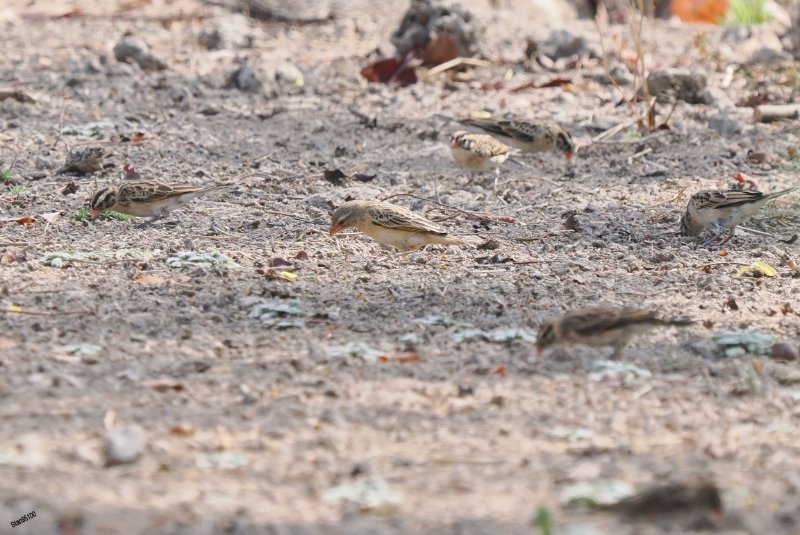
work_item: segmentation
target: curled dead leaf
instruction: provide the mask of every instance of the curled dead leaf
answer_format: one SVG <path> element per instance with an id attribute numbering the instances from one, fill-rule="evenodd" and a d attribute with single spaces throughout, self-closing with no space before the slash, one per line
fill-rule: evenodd
<path id="1" fill-rule="evenodd" d="M 428 44 L 423 51 L 422 60 L 424 65 L 429 66 L 439 65 L 446 62 L 454 59 L 459 56 L 459 46 L 456 40 L 450 33 L 444 31 L 438 33 Z"/>
<path id="2" fill-rule="evenodd" d="M 126 164 L 123 168 L 124 178 L 128 180 L 140 180 L 141 176 L 134 168 L 132 164 Z"/>
<path id="3" fill-rule="evenodd" d="M 777 270 L 770 265 L 760 261 L 757 261 L 750 265 L 742 268 L 737 272 L 737 277 L 747 274 L 751 276 L 758 277 L 764 276 L 769 277 L 773 277 L 777 276 Z"/>
<path id="4" fill-rule="evenodd" d="M 61 190 L 61 194 L 66 196 L 67 195 L 73 194 L 77 192 L 78 188 L 73 181 L 69 181 Z"/>
<path id="5" fill-rule="evenodd" d="M 403 87 L 417 83 L 417 76 L 415 70 L 416 66 L 421 65 L 421 60 L 413 54 L 409 52 L 402 60 L 395 58 L 382 59 L 368 65 L 361 70 L 361 75 L 370 82 L 376 83 L 395 84 Z"/>
<path id="6" fill-rule="evenodd" d="M 296 281 L 298 279 L 298 275 L 292 271 L 282 270 L 278 270 L 271 268 L 264 268 L 264 274 L 267 279 L 274 280 L 282 280 L 292 282 Z"/>
<path id="7" fill-rule="evenodd" d="M 195 434 L 196 430 L 195 426 L 189 423 L 184 422 L 170 427 L 169 430 L 171 434 L 178 436 L 191 436 Z"/>
<path id="8" fill-rule="evenodd" d="M 181 383 L 165 378 L 161 378 L 159 379 L 155 379 L 143 381 L 141 384 L 146 387 L 154 389 L 158 392 L 177 391 L 181 391 L 185 390 L 185 386 Z"/>
<path id="9" fill-rule="evenodd" d="M 382 355 L 378 356 L 378 360 L 383 363 L 394 362 L 403 363 L 418 362 L 420 359 L 418 354 L 414 351 L 407 352 L 393 355 Z"/>
<path id="10" fill-rule="evenodd" d="M 340 186 L 344 184 L 344 180 L 343 179 L 348 177 L 341 170 L 337 169 L 323 171 L 323 176 L 325 180 L 336 186 Z"/>

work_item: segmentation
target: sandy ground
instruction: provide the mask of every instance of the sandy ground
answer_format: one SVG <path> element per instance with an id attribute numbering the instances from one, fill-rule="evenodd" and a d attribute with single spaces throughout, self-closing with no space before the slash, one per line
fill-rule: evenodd
<path id="1" fill-rule="evenodd" d="M 550 511 L 561 534 L 691 533 L 680 514 L 661 522 L 629 522 L 604 513 L 566 507 L 561 498 L 577 483 L 618 482 L 639 490 L 664 481 L 713 480 L 722 491 L 726 514 L 716 533 L 800 534 L 800 437 L 796 365 L 758 356 L 720 357 L 712 336 L 724 331 L 769 333 L 776 339 L 798 339 L 800 278 L 780 262 L 783 251 L 797 258 L 797 246 L 750 234 L 736 236 L 724 257 L 678 235 L 678 220 L 691 191 L 729 185 L 738 170 L 750 174 L 766 192 L 796 183 L 797 124 L 751 125 L 751 110 L 734 105 L 767 85 L 779 98 L 788 96 L 787 73 L 738 69 L 723 89 L 727 67 L 738 62 L 716 28 L 650 23 L 643 42 L 652 68 L 691 66 L 707 72 L 715 105 L 677 105 L 668 129 L 636 141 L 626 129 L 598 144 L 591 138 L 631 117 L 618 89 L 592 80 L 604 71 L 596 60 L 558 73 L 523 68 L 525 36 L 546 37 L 534 14 L 475 4 L 489 26 L 485 53 L 494 63 L 463 82 L 442 74 L 405 89 L 366 84 L 357 73 L 375 47 L 391 52 L 388 36 L 403 14 L 403 1 L 382 14 L 353 1 L 331 22 L 305 25 L 251 21 L 224 8 L 191 1 L 146 5 L 121 14 L 122 2 L 81 3 L 83 17 L 22 19 L 21 13 L 63 14 L 76 5 L 12 2 L 2 24 L 0 79 L 35 94 L 37 103 L 0 102 L 0 160 L 12 168 L 12 181 L 1 194 L 3 251 L 17 260 L 0 265 L 0 524 L 2 533 L 460 534 L 539 533 L 530 523 L 540 506 Z M 499 197 L 454 167 L 445 141 L 454 126 L 432 116 L 435 111 L 460 116 L 476 110 L 549 118 L 568 126 L 582 145 L 569 177 L 558 155 L 522 157 L 529 167 L 504 166 Z M 662 330 L 632 343 L 623 360 L 652 374 L 598 378 L 589 373 L 610 350 L 562 347 L 537 356 L 531 340 L 543 319 L 598 302 L 645 307 L 700 320 L 691 328 Z M 399 256 L 356 234 L 328 237 L 329 210 L 349 198 L 381 198 L 415 194 L 392 199 L 443 223 L 472 246 L 463 250 L 431 248 L 412 257 Z M 132 164 L 146 178 L 236 185 L 233 191 L 212 193 L 145 230 L 132 221 L 73 219 L 95 187 L 120 180 L 123 165 Z M 223 88 L 226 77 L 246 55 L 261 74 L 287 61 L 303 72 L 303 86 L 282 86 L 272 98 Z M 148 44 L 170 67 L 157 73 L 115 63 L 110 50 L 126 31 Z M 107 429 L 138 428 L 145 443 L 135 463 L 105 467 L 103 444 Z M 91 177 L 54 173 L 71 147 L 103 146 L 106 168 Z M 202 31 L 225 24 L 252 36 L 252 47 L 207 51 L 197 40 Z M 168 260 L 183 251 L 224 253 L 237 267 L 172 266 Z M 506 86 L 570 77 L 572 86 L 511 92 L 480 87 L 505 78 Z M 735 277 L 738 269 L 759 259 L 778 268 L 776 278 Z M 707 122 L 723 108 L 742 131 L 722 137 Z M 440 205 L 513 217 L 515 223 L 479 222 Z M 329 183 L 323 169 L 375 175 L 369 182 Z M 610 28 L 605 45 L 630 50 L 629 27 Z M 107 122 L 97 136 L 63 134 L 65 127 Z M 797 217 L 797 195 L 763 212 Z M 54 252 L 84 255 L 63 268 L 47 261 Z M 573 21 L 569 27 L 597 43 L 593 24 Z M 564 229 L 564 213 L 576 210 L 580 230 Z M 32 510 L 37 516 L 14 529 L 7 524 Z M 767 154 L 764 164 L 747 161 L 748 149 Z M 277 317 L 253 317 L 262 303 Z M 779 238 L 797 233 L 796 225 L 778 229 Z M 9 221 L 35 215 L 32 225 Z M 77 194 L 60 193 L 73 180 Z M 124 141 L 142 132 L 145 142 Z M 492 240 L 497 249 L 477 249 Z"/>

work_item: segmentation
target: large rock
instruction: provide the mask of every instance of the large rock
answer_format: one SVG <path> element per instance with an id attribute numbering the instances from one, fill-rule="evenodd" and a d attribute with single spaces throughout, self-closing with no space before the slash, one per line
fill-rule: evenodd
<path id="1" fill-rule="evenodd" d="M 698 72 L 681 69 L 665 69 L 667 70 L 652 72 L 647 79 L 648 87 L 650 94 L 656 97 L 659 102 L 670 102 L 675 99 L 682 100 L 689 104 L 712 104 L 713 99 L 707 88 L 707 78 L 705 74 Z"/>
<path id="2" fill-rule="evenodd" d="M 241 10 L 254 18 L 264 20 L 275 20 L 304 23 L 322 22 L 333 18 L 332 0 L 240 0 Z"/>
<path id="3" fill-rule="evenodd" d="M 472 57 L 479 54 L 485 28 L 468 9 L 459 4 L 452 4 L 443 0 L 412 0 L 410 7 L 406 12 L 400 25 L 391 36 L 391 41 L 396 48 L 398 57 L 403 57 L 409 52 L 416 50 L 424 51 L 425 64 L 437 64 L 452 58 L 445 56 Z M 444 56 L 442 51 L 450 48 L 454 49 Z M 433 43 L 438 46 L 428 47 Z"/>
<path id="4" fill-rule="evenodd" d="M 120 62 L 138 64 L 143 70 L 150 71 L 154 71 L 163 70 L 167 68 L 166 64 L 152 53 L 145 44 L 132 37 L 126 36 L 121 39 L 113 48 L 113 52 L 116 60 Z"/>

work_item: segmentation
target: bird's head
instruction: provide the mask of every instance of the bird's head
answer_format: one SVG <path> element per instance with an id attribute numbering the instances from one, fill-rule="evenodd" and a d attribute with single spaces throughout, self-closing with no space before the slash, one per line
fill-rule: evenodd
<path id="1" fill-rule="evenodd" d="M 90 202 L 91 217 L 95 218 L 98 217 L 103 211 L 111 209 L 116 203 L 116 192 L 114 188 L 106 187 L 95 192 Z"/>
<path id="2" fill-rule="evenodd" d="M 340 231 L 357 225 L 363 213 L 363 201 L 348 201 L 341 205 L 332 213 L 331 218 L 330 235 L 333 236 Z"/>
<path id="3" fill-rule="evenodd" d="M 468 133 L 462 130 L 461 130 L 453 133 L 450 137 L 450 146 L 453 148 L 458 148 L 463 145 L 464 137 Z"/>
<path id="4" fill-rule="evenodd" d="M 550 320 L 543 323 L 540 328 L 537 337 L 536 343 L 537 353 L 541 353 L 548 347 L 556 343 L 557 339 L 555 328 L 555 320 Z"/>
<path id="5" fill-rule="evenodd" d="M 560 152 L 564 153 L 565 157 L 569 160 L 573 157 L 575 150 L 575 144 L 571 136 L 566 130 L 562 130 L 557 133 L 555 142 L 557 148 Z"/>

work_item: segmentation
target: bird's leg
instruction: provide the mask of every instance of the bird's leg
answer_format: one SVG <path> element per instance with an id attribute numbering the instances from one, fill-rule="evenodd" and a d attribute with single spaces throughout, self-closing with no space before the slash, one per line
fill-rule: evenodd
<path id="1" fill-rule="evenodd" d="M 562 177 L 563 178 L 574 178 L 576 174 L 576 170 L 574 165 L 571 159 L 566 159 L 566 163 Z"/>
<path id="2" fill-rule="evenodd" d="M 733 227 L 728 229 L 729 233 L 728 237 L 723 240 L 719 245 L 722 246 L 724 245 L 734 237 L 735 233 L 735 227 Z"/>
<path id="3" fill-rule="evenodd" d="M 715 246 L 721 246 L 728 242 L 733 236 L 733 229 L 730 229 L 730 235 L 724 241 L 720 241 L 727 229 L 728 220 L 724 218 L 717 220 L 709 231 L 713 232 L 712 236 L 705 241 L 702 245 L 703 247 L 711 249 Z"/>

